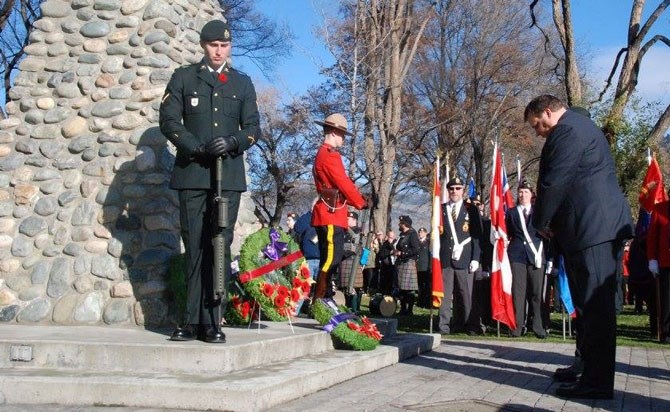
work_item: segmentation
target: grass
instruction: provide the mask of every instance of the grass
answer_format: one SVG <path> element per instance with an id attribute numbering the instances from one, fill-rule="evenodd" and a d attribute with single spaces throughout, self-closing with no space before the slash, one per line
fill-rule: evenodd
<path id="1" fill-rule="evenodd" d="M 652 348 L 661 348 L 665 346 L 650 337 L 649 326 L 649 316 L 645 314 L 635 314 L 633 306 L 625 306 L 623 312 L 617 316 L 617 346 L 630 346 Z M 412 315 L 393 315 L 398 321 L 398 330 L 403 332 L 428 333 L 430 319 L 429 310 L 415 307 Z M 551 332 L 543 342 L 574 342 L 574 324 L 572 337 L 568 336 L 566 319 L 566 340 L 563 339 L 561 313 L 551 313 Z M 481 340 L 507 339 L 505 326 L 501 324 L 501 335 L 498 339 L 495 327 L 495 322 L 484 336 L 470 336 L 465 333 L 455 333 L 448 335 L 444 335 L 445 338 Z M 369 298 L 364 296 L 361 305 L 361 315 L 369 316 Z M 541 342 L 532 333 L 528 333 L 520 338 L 515 338 L 515 341 Z M 433 310 L 433 331 L 437 330 L 438 316 L 437 310 Z"/>

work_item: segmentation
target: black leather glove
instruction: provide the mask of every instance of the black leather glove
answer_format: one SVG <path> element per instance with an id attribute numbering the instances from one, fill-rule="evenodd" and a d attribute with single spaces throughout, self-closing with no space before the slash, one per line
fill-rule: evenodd
<path id="1" fill-rule="evenodd" d="M 205 144 L 205 150 L 211 155 L 217 157 L 225 155 L 230 152 L 236 150 L 239 146 L 236 136 L 217 137 Z"/>
<path id="2" fill-rule="evenodd" d="M 204 158 L 209 157 L 209 155 L 206 149 L 204 144 L 202 145 L 201 145 L 193 151 L 192 151 L 191 155 L 193 158 L 197 158 L 201 159 Z"/>

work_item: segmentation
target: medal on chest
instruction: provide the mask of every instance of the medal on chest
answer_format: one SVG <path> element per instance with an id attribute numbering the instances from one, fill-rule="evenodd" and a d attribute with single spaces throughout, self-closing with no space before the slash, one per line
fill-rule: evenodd
<path id="1" fill-rule="evenodd" d="M 465 217 L 465 221 L 462 227 L 462 231 L 467 233 L 468 231 L 469 233 L 469 214 L 466 213 Z"/>

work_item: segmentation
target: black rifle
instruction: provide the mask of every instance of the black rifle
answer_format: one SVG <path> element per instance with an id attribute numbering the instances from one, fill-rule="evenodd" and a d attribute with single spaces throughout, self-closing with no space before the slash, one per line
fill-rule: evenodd
<path id="1" fill-rule="evenodd" d="M 221 319 L 221 307 L 227 300 L 227 284 L 229 268 L 226 264 L 226 240 L 223 231 L 227 228 L 228 214 L 228 199 L 222 196 L 223 164 L 223 157 L 217 157 L 216 162 L 216 195 L 214 199 L 217 209 L 217 220 L 212 239 L 213 245 L 213 295 L 214 301 L 220 300 L 219 309 L 219 322 Z"/>

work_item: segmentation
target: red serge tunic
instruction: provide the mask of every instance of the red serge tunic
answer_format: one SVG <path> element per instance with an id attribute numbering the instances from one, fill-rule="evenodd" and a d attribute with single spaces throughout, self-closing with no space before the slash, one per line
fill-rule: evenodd
<path id="1" fill-rule="evenodd" d="M 318 150 L 314 163 L 313 172 L 316 189 L 320 196 L 323 189 L 330 188 L 337 188 L 346 200 L 346 204 L 343 202 L 337 205 L 337 209 L 333 213 L 329 212 L 327 206 L 322 199 L 318 200 L 313 209 L 311 222 L 312 226 L 318 226 L 335 225 L 343 228 L 347 228 L 347 204 L 352 206 L 360 210 L 365 205 L 365 201 L 356 186 L 347 175 L 340 154 L 336 148 L 324 143 Z"/>

